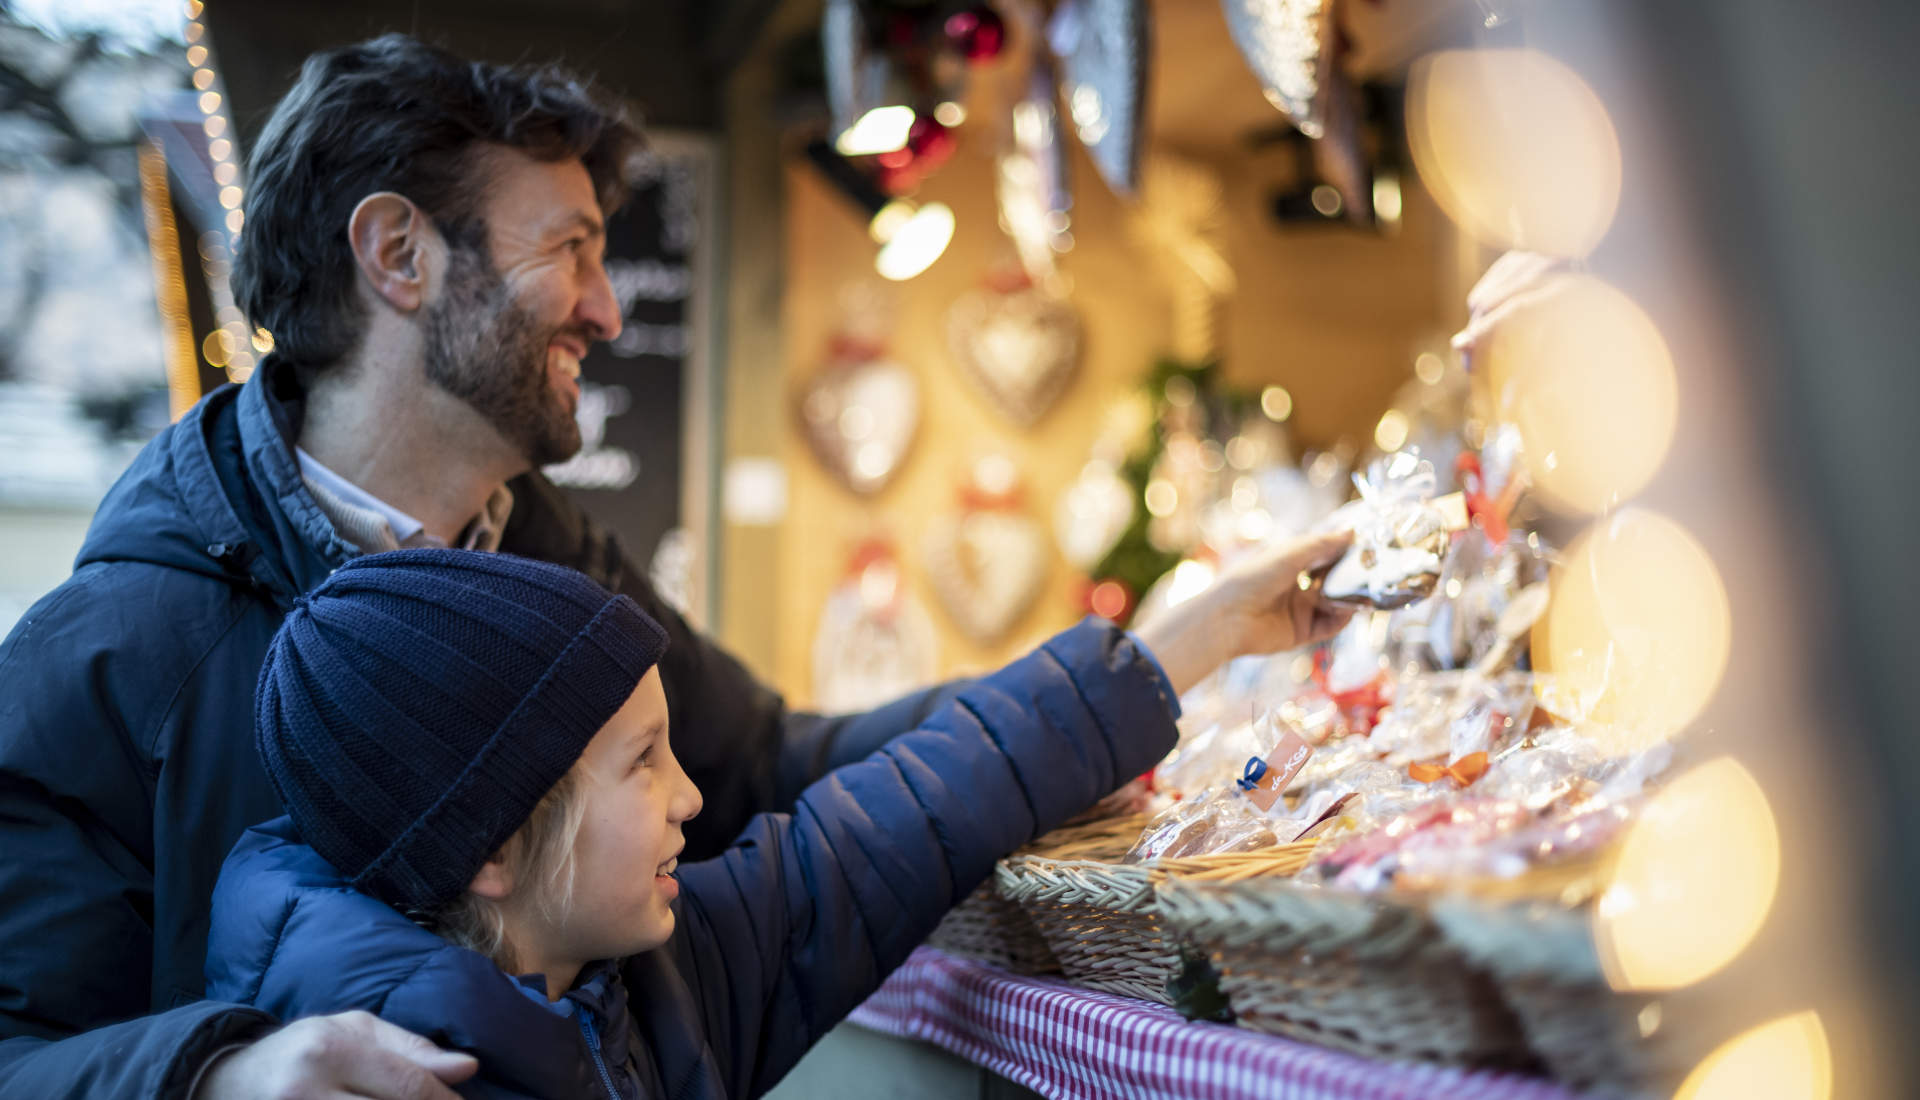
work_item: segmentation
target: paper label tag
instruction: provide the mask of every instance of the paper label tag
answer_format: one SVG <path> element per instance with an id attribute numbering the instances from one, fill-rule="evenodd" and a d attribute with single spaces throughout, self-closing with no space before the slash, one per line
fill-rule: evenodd
<path id="1" fill-rule="evenodd" d="M 1243 776 L 1236 784 L 1262 812 L 1269 811 L 1280 798 L 1283 791 L 1312 755 L 1314 746 L 1290 730 L 1282 730 L 1277 747 L 1263 760 L 1257 757 L 1250 758 Z"/>

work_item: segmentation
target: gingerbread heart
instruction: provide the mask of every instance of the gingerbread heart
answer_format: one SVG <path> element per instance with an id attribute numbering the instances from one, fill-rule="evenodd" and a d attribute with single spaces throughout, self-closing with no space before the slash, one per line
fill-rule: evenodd
<path id="1" fill-rule="evenodd" d="M 868 496 L 884 487 L 898 471 L 916 434 L 920 412 L 919 386 L 913 374 L 899 364 L 879 357 L 856 361 L 838 360 L 827 365 L 802 391 L 798 408 L 804 435 L 819 460 L 838 480 L 855 493 Z"/>
<path id="2" fill-rule="evenodd" d="M 1025 285 L 1004 291 L 980 289 L 957 300 L 949 313 L 949 340 L 952 356 L 1003 416 L 1021 427 L 1031 426 L 1053 405 L 1072 378 L 1078 363 L 1080 319 L 1069 303 L 1058 297 Z"/>
<path id="3" fill-rule="evenodd" d="M 940 602 L 959 629 L 976 642 L 987 644 L 1002 638 L 1034 604 L 1045 578 L 1047 555 L 1046 537 L 1040 524 L 1022 513 L 982 508 L 935 519 L 927 537 L 926 566 Z"/>

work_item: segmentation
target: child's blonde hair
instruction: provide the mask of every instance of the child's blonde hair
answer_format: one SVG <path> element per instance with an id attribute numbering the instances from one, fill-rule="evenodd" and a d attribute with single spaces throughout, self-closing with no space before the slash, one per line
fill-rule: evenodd
<path id="1" fill-rule="evenodd" d="M 498 853 L 516 893 L 526 892 L 538 913 L 549 922 L 563 919 L 570 908 L 574 884 L 573 848 L 584 818 L 585 802 L 580 797 L 576 770 L 569 770 L 537 803 L 526 820 L 507 840 Z M 467 890 L 436 915 L 435 930 L 446 940 L 482 953 L 510 974 L 518 971 L 513 949 L 506 937 L 502 904 Z"/>

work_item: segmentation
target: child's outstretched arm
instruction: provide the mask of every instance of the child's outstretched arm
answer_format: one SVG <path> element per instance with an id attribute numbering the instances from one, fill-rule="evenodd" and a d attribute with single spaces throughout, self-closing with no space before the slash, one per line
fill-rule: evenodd
<path id="1" fill-rule="evenodd" d="M 865 760 L 834 771 L 803 792 L 792 814 L 757 817 L 722 858 L 683 868 L 682 928 L 671 946 L 690 982 L 728 1095 L 755 1096 L 778 1081 L 817 1039 L 869 995 L 954 905 L 988 876 L 995 860 L 1071 817 L 1155 763 L 1174 744 L 1177 701 L 1159 668 L 1126 633 L 1091 618 L 1053 638 L 1035 652 L 963 689 L 917 729 L 889 742 Z"/>

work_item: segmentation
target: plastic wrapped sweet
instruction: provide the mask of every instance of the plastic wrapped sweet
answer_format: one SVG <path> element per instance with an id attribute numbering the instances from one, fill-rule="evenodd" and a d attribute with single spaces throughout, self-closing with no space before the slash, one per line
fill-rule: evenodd
<path id="1" fill-rule="evenodd" d="M 1437 587 L 1451 532 L 1463 524 L 1464 516 L 1451 516 L 1434 502 L 1439 481 L 1431 465 L 1408 450 L 1374 461 L 1365 474 L 1353 477 L 1361 497 L 1338 510 L 1328 522 L 1354 530 L 1354 545 L 1324 574 L 1323 592 L 1330 601 L 1387 609 L 1399 608 L 1430 595 Z"/>
<path id="2" fill-rule="evenodd" d="M 1500 751 L 1480 782 L 1463 792 L 1435 784 L 1432 795 L 1391 815 L 1367 820 L 1351 809 L 1348 817 L 1361 825 L 1336 843 L 1324 846 L 1307 873 L 1309 879 L 1367 891 L 1394 885 L 1432 886 L 1472 878 L 1511 878 L 1531 869 L 1597 853 L 1617 838 L 1643 803 L 1652 782 L 1669 766 L 1672 751 L 1665 745 L 1624 757 L 1608 757 L 1576 729 L 1551 726 Z"/>
<path id="3" fill-rule="evenodd" d="M 1526 665 L 1528 630 L 1543 609 L 1553 553 L 1537 536 L 1515 537 L 1496 546 L 1476 531 L 1455 540 L 1444 563 L 1436 598 L 1398 613 L 1394 627 L 1404 660 L 1439 669 L 1458 669 L 1486 660 L 1494 649 L 1502 648 L 1489 671 Z"/>
<path id="4" fill-rule="evenodd" d="M 1150 821 L 1137 843 L 1122 857 L 1124 863 L 1140 863 L 1163 859 L 1242 851 L 1252 851 L 1275 846 L 1281 842 L 1265 813 L 1261 812 L 1234 787 L 1216 787 L 1173 804 Z"/>

